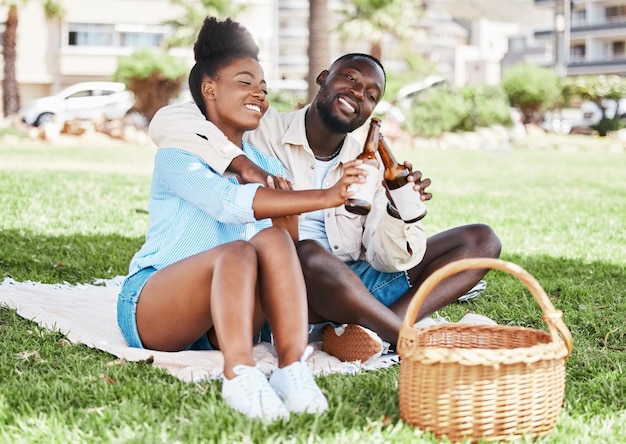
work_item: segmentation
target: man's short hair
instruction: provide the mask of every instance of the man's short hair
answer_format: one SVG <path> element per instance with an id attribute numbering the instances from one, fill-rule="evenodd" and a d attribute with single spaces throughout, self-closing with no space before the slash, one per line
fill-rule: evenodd
<path id="1" fill-rule="evenodd" d="M 352 60 L 360 58 L 364 58 L 368 59 L 372 61 L 380 67 L 383 73 L 385 82 L 386 82 L 386 72 L 382 64 L 379 59 L 369 54 L 365 53 L 350 53 L 343 55 L 336 59 L 331 65 L 331 67 L 343 62 Z"/>

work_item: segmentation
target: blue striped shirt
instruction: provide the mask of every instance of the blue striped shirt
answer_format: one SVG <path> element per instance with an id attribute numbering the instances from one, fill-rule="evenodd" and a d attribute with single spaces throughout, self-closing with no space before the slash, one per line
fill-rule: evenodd
<path id="1" fill-rule="evenodd" d="M 234 240 L 248 240 L 262 229 L 271 226 L 271 219 L 256 220 L 252 207 L 253 199 L 260 184 L 239 184 L 235 177 L 223 177 L 210 168 L 200 157 L 176 148 L 159 149 L 156 154 L 149 206 L 149 224 L 145 243 L 132 259 L 129 268 L 130 275 L 146 267 L 161 268 L 193 255 Z M 278 160 L 258 152 L 254 147 L 243 141 L 243 151 L 254 163 L 274 175 L 280 174 L 285 176 L 284 168 Z"/>

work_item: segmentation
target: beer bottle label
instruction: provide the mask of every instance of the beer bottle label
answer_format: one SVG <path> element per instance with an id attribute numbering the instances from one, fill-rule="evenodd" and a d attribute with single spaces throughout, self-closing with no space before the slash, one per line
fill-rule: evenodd
<path id="1" fill-rule="evenodd" d="M 371 204 L 372 203 L 374 194 L 376 190 L 376 187 L 379 181 L 378 176 L 379 171 L 378 168 L 367 163 L 363 163 L 357 167 L 370 172 L 366 177 L 366 182 L 364 183 L 352 184 L 348 186 L 348 191 L 354 192 L 353 196 L 349 199 L 358 200 L 363 200 Z"/>
<path id="2" fill-rule="evenodd" d="M 395 207 L 403 220 L 407 222 L 412 222 L 421 219 L 426 214 L 427 210 L 425 203 L 420 198 L 420 194 L 413 189 L 414 182 L 409 182 L 399 188 L 388 190 L 391 196 Z"/>

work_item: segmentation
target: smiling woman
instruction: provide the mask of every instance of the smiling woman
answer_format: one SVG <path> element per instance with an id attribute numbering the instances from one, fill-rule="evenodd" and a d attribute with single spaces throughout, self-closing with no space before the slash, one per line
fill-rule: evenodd
<path id="1" fill-rule="evenodd" d="M 219 131 L 217 136 L 187 130 L 183 121 L 176 128 L 178 139 L 197 141 L 201 138 L 221 150 L 224 144 L 231 144 L 271 175 L 268 185 L 239 183 L 239 177 L 223 177 L 198 157 L 172 142 L 156 152 L 149 208 L 149 225 L 145 243 L 132 259 L 118 298 L 118 324 L 128 344 L 133 347 L 167 351 L 191 349 L 218 349 L 224 354 L 224 377 L 222 395 L 229 406 L 252 418 L 259 418 L 267 422 L 289 417 L 290 412 L 321 413 L 328 408 L 327 400 L 317 386 L 305 361 L 311 352 L 307 347 L 307 308 L 305 283 L 293 240 L 298 238 L 297 214 L 341 205 L 350 194 L 347 190 L 351 183 L 360 182 L 356 161 L 345 163 L 342 179 L 329 189 L 293 191 L 279 160 L 262 154 L 243 139 L 244 132 L 257 128 L 268 108 L 266 84 L 258 56 L 259 49 L 246 29 L 229 19 L 222 21 L 207 17 L 194 46 L 195 63 L 189 78 L 190 92 L 206 120 Z M 267 322 L 272 329 L 279 366 L 268 381 L 256 366 L 252 353 L 253 339 Z"/>

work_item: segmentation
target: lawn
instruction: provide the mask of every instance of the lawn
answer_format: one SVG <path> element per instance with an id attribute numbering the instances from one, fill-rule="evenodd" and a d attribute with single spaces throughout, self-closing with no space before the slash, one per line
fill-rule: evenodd
<path id="1" fill-rule="evenodd" d="M 429 233 L 471 222 L 488 222 L 500 236 L 503 244 L 502 258 L 520 264 L 540 282 L 574 336 L 574 350 L 568 361 L 564 409 L 554 431 L 539 443 L 624 443 L 623 426 L 626 420 L 626 263 L 626 188 L 624 184 L 626 154 L 595 149 L 568 151 L 549 149 L 444 150 L 418 148 L 396 150 L 397 158 L 406 158 L 433 180 L 433 197 L 425 223 Z M 293 415 L 291 422 L 266 426 L 230 412 L 220 398 L 220 382 L 184 383 L 145 363 L 118 363 L 112 355 L 66 341 L 60 333 L 42 329 L 5 308 L 0 308 L 0 329 L 4 346 L 0 352 L 0 442 L 22 443 L 111 442 L 171 443 L 218 442 L 326 443 L 439 442 L 402 422 L 398 410 L 398 367 L 354 376 L 333 375 L 317 379 L 327 394 L 332 408 L 322 416 Z M 125 274 L 130 257 L 140 247 L 147 223 L 147 205 L 153 148 L 146 145 L 128 145 L 105 140 L 87 145 L 78 138 L 55 143 L 0 143 L 0 268 L 2 276 L 24 281 L 81 283 Z M 496 271 L 487 274 L 488 287 L 481 299 L 447 308 L 440 313 L 457 321 L 467 310 L 488 315 L 500 323 L 544 329 L 540 309 L 522 285 L 513 277 Z"/>

